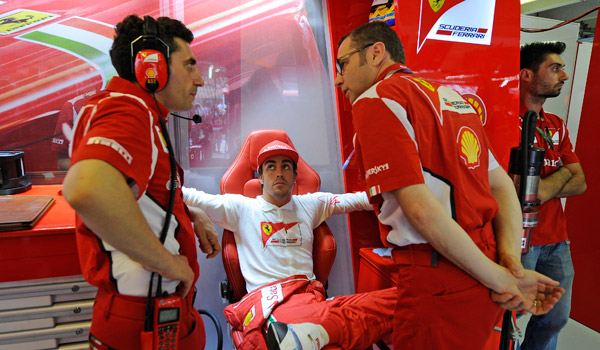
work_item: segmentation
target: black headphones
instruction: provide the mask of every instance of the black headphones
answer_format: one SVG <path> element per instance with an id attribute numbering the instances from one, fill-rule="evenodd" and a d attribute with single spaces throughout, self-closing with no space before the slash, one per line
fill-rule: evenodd
<path id="1" fill-rule="evenodd" d="M 136 80 L 143 89 L 152 93 L 159 91 L 166 86 L 169 74 L 168 70 L 169 48 L 167 44 L 158 37 L 158 26 L 156 20 L 149 16 L 144 16 L 143 30 L 143 34 L 131 42 L 131 56 L 132 72 L 134 72 Z"/>

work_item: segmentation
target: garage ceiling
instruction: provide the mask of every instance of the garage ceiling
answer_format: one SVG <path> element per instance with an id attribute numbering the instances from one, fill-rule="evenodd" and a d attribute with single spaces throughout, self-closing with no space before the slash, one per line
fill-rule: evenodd
<path id="1" fill-rule="evenodd" d="M 521 13 L 533 16 L 561 20 L 566 21 L 578 16 L 588 11 L 600 6 L 600 0 L 521 0 Z M 593 37 L 596 25 L 598 15 L 598 11 L 595 11 L 575 21 L 580 23 L 580 38 L 583 40 L 589 40 Z"/>

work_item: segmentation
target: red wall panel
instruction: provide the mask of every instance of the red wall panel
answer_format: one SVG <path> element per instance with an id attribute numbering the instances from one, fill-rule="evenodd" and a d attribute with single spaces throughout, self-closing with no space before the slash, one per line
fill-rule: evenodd
<path id="1" fill-rule="evenodd" d="M 507 169 L 510 148 L 519 142 L 518 116 L 519 100 L 518 92 L 520 8 L 518 2 L 512 1 L 479 2 L 468 0 L 447 0 L 438 9 L 427 0 L 413 1 L 395 1 L 396 19 L 395 29 L 404 44 L 407 66 L 425 79 L 453 88 L 466 97 L 476 95 L 481 111 L 480 115 L 489 139 L 494 147 L 499 163 Z M 332 0 L 327 2 L 330 22 L 333 57 L 337 56 L 337 43 L 339 38 L 361 24 L 367 22 L 372 0 L 351 1 Z M 358 249 L 367 246 L 381 246 L 376 219 L 372 213 L 351 213 L 349 221 L 354 272 L 355 278 L 358 274 L 359 264 Z M 490 33 L 488 44 L 442 40 L 430 38 L 428 34 L 445 28 L 445 33 L 473 27 L 471 18 L 462 11 L 478 13 L 483 5 L 491 15 L 489 21 L 478 26 L 477 30 Z M 339 119 L 342 156 L 347 160 L 353 149 L 352 141 L 353 131 L 350 105 L 347 99 L 336 90 Z M 364 190 L 355 164 L 352 158 L 344 174 L 347 191 Z M 444 14 L 459 13 L 452 21 L 445 22 Z M 466 34 L 469 29 L 461 31 Z"/>
<path id="2" fill-rule="evenodd" d="M 600 286 L 600 282 L 598 278 L 598 251 L 600 247 L 600 228 L 593 223 L 593 218 L 597 215 L 600 208 L 597 201 L 600 197 L 600 181 L 597 175 L 600 171 L 600 167 L 597 161 L 600 154 L 600 146 L 597 134 L 600 129 L 600 119 L 598 113 L 600 106 L 600 33 L 597 22 L 596 30 L 579 126 L 576 151 L 586 175 L 587 191 L 582 195 L 569 198 L 566 205 L 567 228 L 571 242 L 572 257 L 575 270 L 575 277 L 573 289 L 571 318 L 595 330 L 600 332 L 600 307 L 596 301 L 597 290 Z"/>

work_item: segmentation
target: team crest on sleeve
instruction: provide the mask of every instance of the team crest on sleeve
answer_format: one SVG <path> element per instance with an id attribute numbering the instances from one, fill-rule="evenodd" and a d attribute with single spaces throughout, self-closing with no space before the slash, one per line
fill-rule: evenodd
<path id="1" fill-rule="evenodd" d="M 261 231 L 261 235 L 264 249 L 267 245 L 272 246 L 278 246 L 301 245 L 302 240 L 298 222 L 291 223 L 287 224 L 282 222 L 277 223 L 269 222 L 260 222 Z"/>
<path id="2" fill-rule="evenodd" d="M 481 145 L 479 140 L 475 132 L 471 128 L 464 126 L 459 130 L 457 139 L 459 154 L 460 158 L 464 161 L 465 165 L 470 169 L 474 169 L 480 165 Z"/>

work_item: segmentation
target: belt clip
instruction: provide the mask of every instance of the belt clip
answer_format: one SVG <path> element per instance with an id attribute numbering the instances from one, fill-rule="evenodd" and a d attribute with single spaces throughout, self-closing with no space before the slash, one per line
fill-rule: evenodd
<path id="1" fill-rule="evenodd" d="M 438 258 L 438 252 L 433 250 L 431 258 L 431 262 L 430 266 L 432 267 L 436 267 L 437 266 Z"/>

